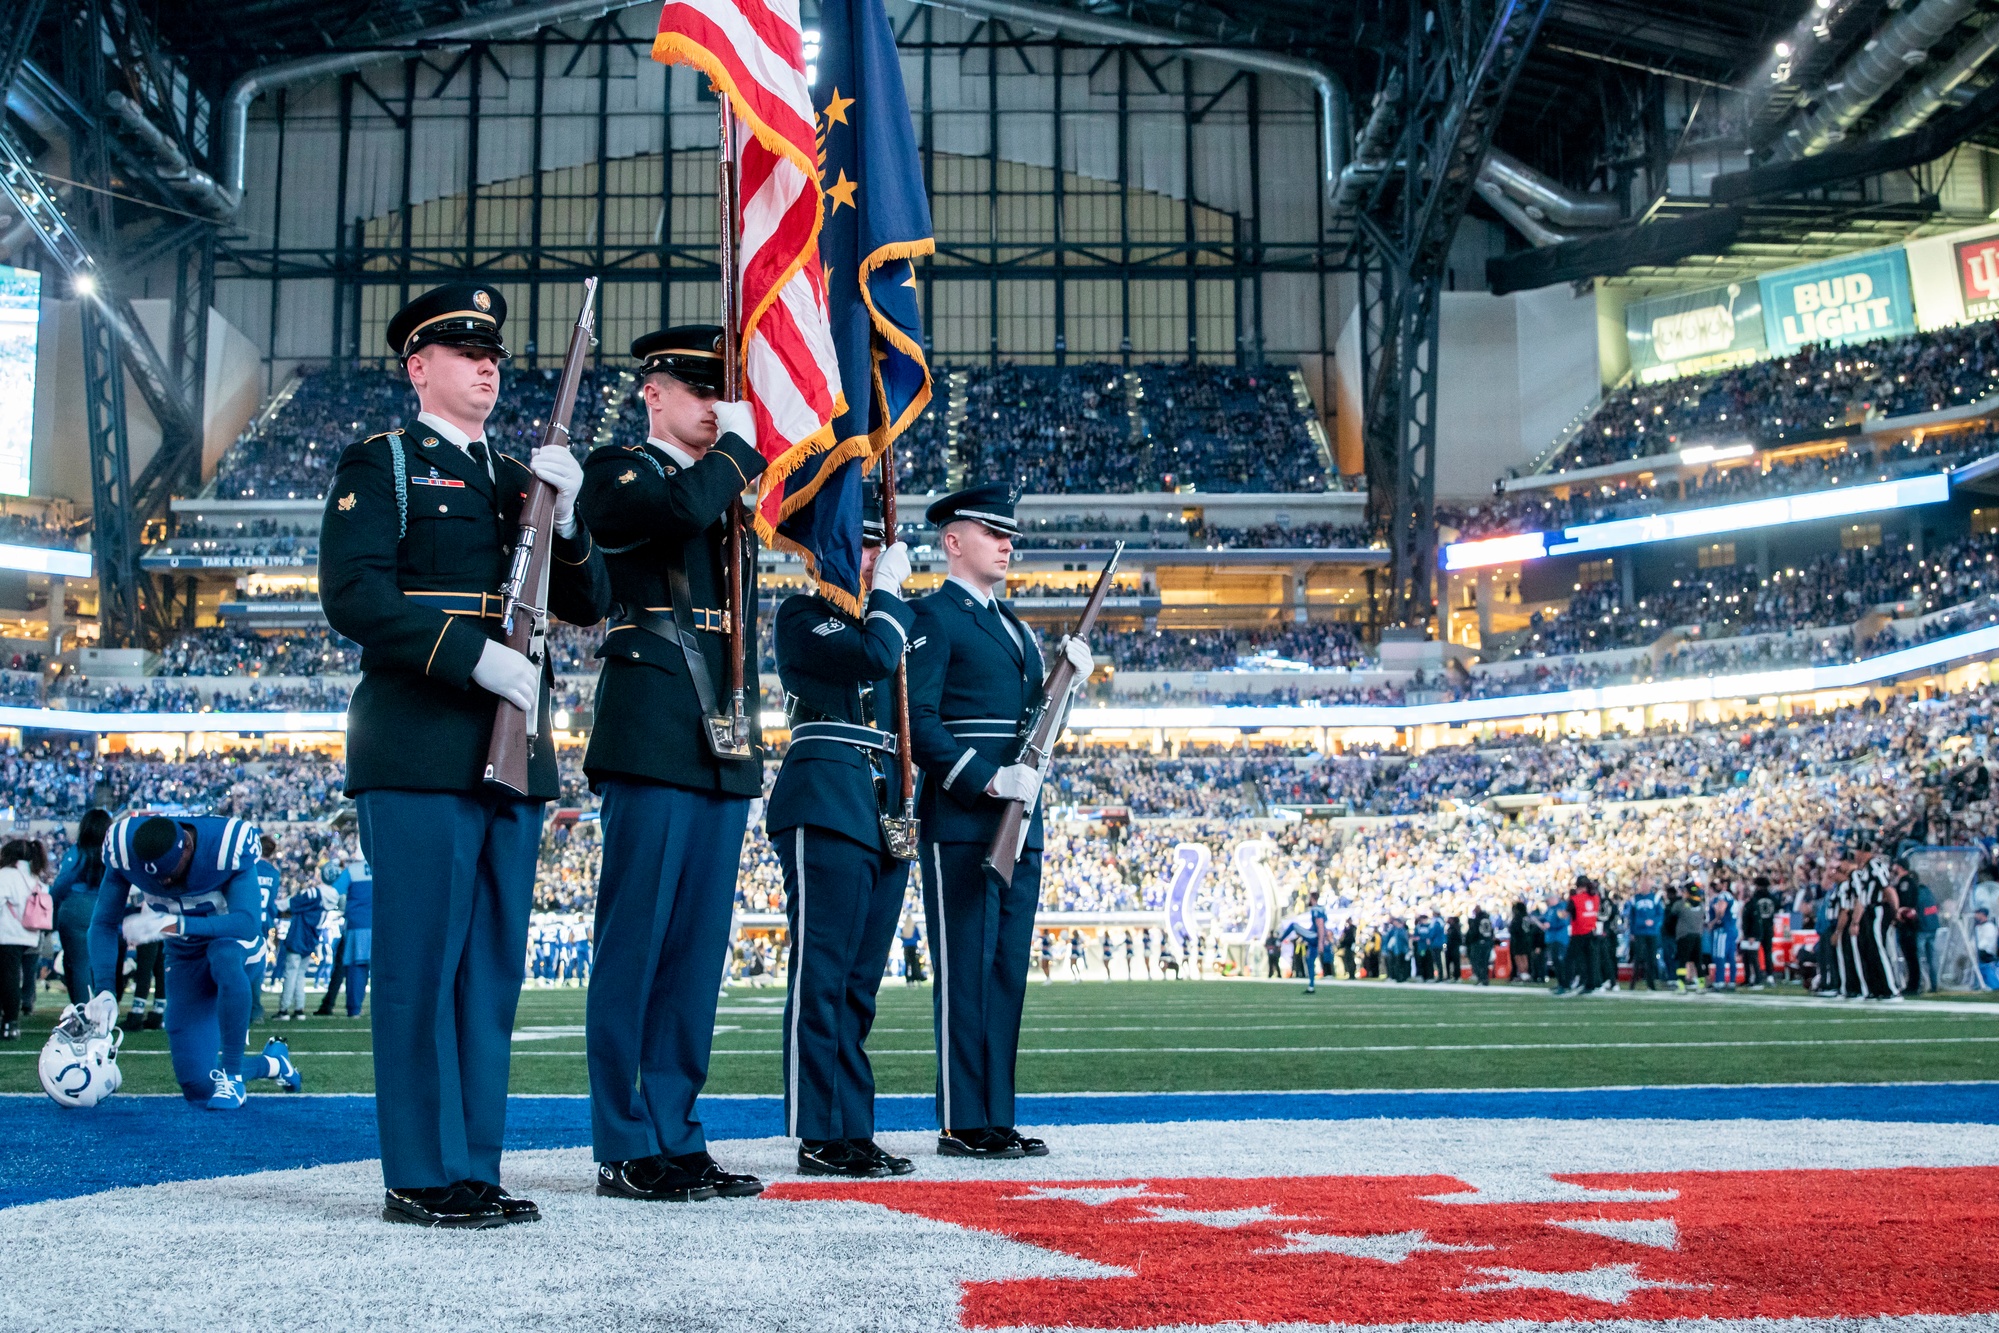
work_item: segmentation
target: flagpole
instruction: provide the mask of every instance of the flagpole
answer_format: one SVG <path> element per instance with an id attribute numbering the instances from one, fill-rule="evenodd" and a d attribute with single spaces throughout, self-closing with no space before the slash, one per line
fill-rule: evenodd
<path id="1" fill-rule="evenodd" d="M 897 735 L 897 754 L 900 782 L 900 831 L 913 849 L 918 836 L 914 797 L 914 772 L 908 699 L 906 656 L 899 654 L 893 677 L 892 693 Z M 894 446 L 892 442 L 883 453 L 881 463 L 881 486 L 885 547 L 899 541 Z"/>
<path id="2" fill-rule="evenodd" d="M 724 377 L 723 399 L 734 402 L 743 398 L 740 361 L 740 297 L 737 272 L 739 243 L 732 117 L 729 97 L 718 88 L 718 198 Z M 744 541 L 746 517 L 739 492 L 730 502 L 725 540 L 727 605 L 725 622 L 729 657 L 730 727 L 735 745 L 748 752 L 748 731 L 745 692 Z"/>

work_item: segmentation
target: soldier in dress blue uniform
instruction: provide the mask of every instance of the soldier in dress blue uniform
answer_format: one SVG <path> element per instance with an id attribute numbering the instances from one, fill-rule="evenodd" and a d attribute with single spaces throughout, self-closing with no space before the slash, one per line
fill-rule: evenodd
<path id="1" fill-rule="evenodd" d="M 855 617 L 818 592 L 789 596 L 778 609 L 773 640 L 791 728 L 789 748 L 767 806 L 767 833 L 783 867 L 790 938 L 789 979 L 783 1030 L 787 1133 L 801 1140 L 797 1158 L 802 1174 L 875 1178 L 909 1173 L 913 1165 L 874 1144 L 874 1079 L 864 1048 L 906 887 L 909 864 L 890 853 L 881 819 L 899 812 L 899 781 L 891 795 L 896 743 L 889 678 L 901 660 L 914 616 L 899 594 L 911 568 L 905 542 L 884 548 L 878 493 L 870 483 L 864 502 L 862 584 L 871 588 L 862 617 Z"/>
<path id="2" fill-rule="evenodd" d="M 937 528 L 950 575 L 937 592 L 918 601 L 908 663 L 912 749 L 925 778 L 918 811 L 922 827 L 921 886 L 934 966 L 934 1018 L 939 1056 L 939 1153 L 995 1159 L 1047 1154 L 1046 1144 L 1014 1129 L 1015 1062 L 1041 875 L 1042 816 L 1034 805 L 1041 779 L 1032 767 L 1017 763 L 1019 725 L 1037 697 L 1045 671 L 1035 636 L 1000 598 L 1018 531 L 1011 488 L 999 482 L 949 494 L 931 505 L 925 515 Z M 1007 799 L 1030 803 L 1026 843 L 1007 887 L 982 866 Z M 1066 636 L 1059 646 L 1085 682 L 1094 666 L 1086 645 Z"/>
<path id="3" fill-rule="evenodd" d="M 567 448 L 539 448 L 529 464 L 489 449 L 481 436 L 498 394 L 505 303 L 497 289 L 460 283 L 419 296 L 389 321 L 390 352 L 403 361 L 421 408 L 415 420 L 350 446 L 341 457 L 324 509 L 319 574 L 323 606 L 332 627 L 362 645 L 362 676 L 349 708 L 346 791 L 357 798 L 361 846 L 375 876 L 372 1027 L 386 1220 L 431 1226 L 484 1227 L 539 1218 L 533 1203 L 507 1195 L 498 1184 L 513 1023 L 520 988 L 544 804 L 559 793 L 548 697 L 554 675 L 500 642 L 500 597 L 530 483 L 538 476 L 557 489 L 548 593 L 549 614 L 578 626 L 602 620 L 611 599 L 603 558 L 575 512 L 583 472 Z M 532 751 L 528 797 L 483 783 L 485 761 L 499 698 L 533 709 L 542 729 Z"/>
<path id="4" fill-rule="evenodd" d="M 727 705 L 726 510 L 764 469 L 748 404 L 723 401 L 722 329 L 682 325 L 634 340 L 650 434 L 643 444 L 600 446 L 588 459 L 579 507 L 606 551 L 615 602 L 605 642 L 585 771 L 601 800 L 603 849 L 586 1032 L 598 1193 L 617 1197 L 678 1202 L 755 1195 L 763 1187 L 756 1177 L 723 1171 L 709 1154 L 694 1101 L 706 1078 L 749 805 L 762 792 L 762 750 L 757 721 L 755 543 L 744 539 L 743 669 L 750 714 L 750 754 L 721 758 L 711 749 L 704 717 Z"/>

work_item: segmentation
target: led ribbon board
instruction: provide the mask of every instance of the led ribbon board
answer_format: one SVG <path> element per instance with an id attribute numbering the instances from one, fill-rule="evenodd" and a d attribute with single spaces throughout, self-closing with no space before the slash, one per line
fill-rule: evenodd
<path id="1" fill-rule="evenodd" d="M 92 557 L 87 553 L 73 551 L 0 543 L 0 569 L 82 578 L 90 578 L 92 571 Z"/>
<path id="2" fill-rule="evenodd" d="M 1564 528 L 1559 534 L 1536 532 L 1448 545 L 1444 551 L 1446 571 L 1524 562 L 1549 556 L 1579 554 L 1919 506 L 1948 500 L 1950 488 L 1949 474 L 1937 473 L 1919 477 Z"/>

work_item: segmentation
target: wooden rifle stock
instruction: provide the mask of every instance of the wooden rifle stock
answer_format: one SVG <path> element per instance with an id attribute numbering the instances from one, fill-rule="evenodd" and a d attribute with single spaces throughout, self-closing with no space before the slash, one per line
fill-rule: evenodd
<path id="1" fill-rule="evenodd" d="M 539 682 L 546 655 L 547 590 L 557 488 L 537 477 L 530 484 L 508 577 L 502 588 L 502 643 L 528 658 L 537 671 L 537 706 L 524 711 L 505 698 L 498 700 L 484 775 L 486 781 L 520 795 L 529 794 L 532 751 L 541 730 Z M 586 360 L 594 341 L 594 301 L 598 279 L 586 279 L 582 308 L 572 332 L 554 405 L 539 446 L 569 449 L 569 426 Z"/>
<path id="2" fill-rule="evenodd" d="M 1044 775 L 1064 725 L 1075 669 L 1066 656 L 1059 654 L 1047 669 L 1039 695 L 1027 715 L 1022 747 L 1014 762 L 1028 764 Z M 1007 801 L 983 866 L 1008 886 L 1025 839 L 1027 808 L 1023 801 Z M 1118 542 L 1102 570 L 1071 637 L 1085 640 L 1093 629 L 1108 593 L 1125 543 Z"/>

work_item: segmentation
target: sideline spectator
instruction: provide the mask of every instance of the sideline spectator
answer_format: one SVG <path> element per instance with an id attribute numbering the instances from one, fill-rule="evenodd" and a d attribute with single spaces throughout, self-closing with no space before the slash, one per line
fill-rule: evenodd
<path id="1" fill-rule="evenodd" d="M 16 840 L 0 846 L 0 1040 L 13 1041 L 20 1038 L 24 960 L 40 943 L 40 930 L 30 929 L 25 921 L 30 896 L 40 888 L 39 871 L 46 866 L 46 853 L 39 842 Z"/>
<path id="2" fill-rule="evenodd" d="M 99 807 L 86 811 L 81 819 L 76 845 L 66 852 L 51 890 L 62 957 L 64 977 L 70 1002 L 81 1006 L 91 998 L 91 976 L 88 943 L 89 926 L 96 907 L 97 893 L 104 874 L 103 843 L 112 822 L 109 812 Z"/>

